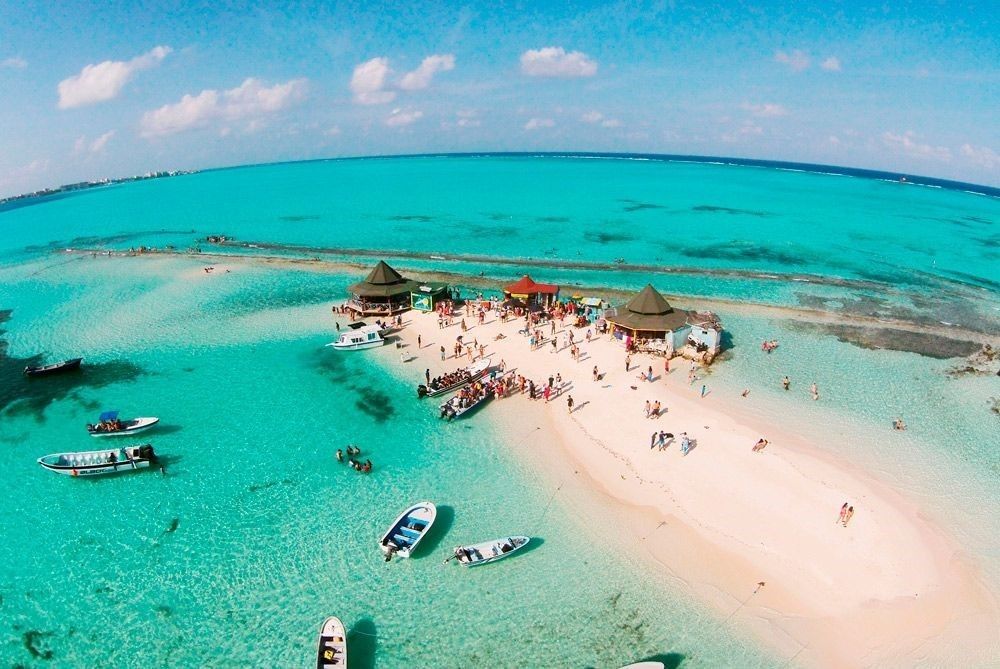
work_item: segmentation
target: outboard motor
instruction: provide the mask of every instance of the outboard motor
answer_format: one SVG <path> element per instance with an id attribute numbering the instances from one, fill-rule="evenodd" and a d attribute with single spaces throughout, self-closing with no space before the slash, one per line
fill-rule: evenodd
<path id="1" fill-rule="evenodd" d="M 155 453 L 151 444 L 140 445 L 138 452 L 140 458 L 147 459 L 151 461 L 156 461 L 156 457 Z"/>
<path id="2" fill-rule="evenodd" d="M 427 387 L 423 384 L 419 384 L 417 390 L 418 398 L 424 398 L 427 394 Z"/>

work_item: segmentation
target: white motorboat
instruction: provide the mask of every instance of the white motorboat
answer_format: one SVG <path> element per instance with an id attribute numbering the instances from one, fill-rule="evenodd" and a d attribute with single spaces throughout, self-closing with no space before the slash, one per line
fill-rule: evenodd
<path id="1" fill-rule="evenodd" d="M 318 648 L 317 669 L 343 668 L 347 666 L 347 641 L 345 627 L 338 617 L 328 617 L 322 626 L 319 637 Z"/>
<path id="2" fill-rule="evenodd" d="M 430 380 L 428 384 L 420 384 L 417 389 L 418 397 L 433 397 L 450 392 L 482 377 L 490 368 L 489 360 L 484 358 L 454 372 Z"/>
<path id="3" fill-rule="evenodd" d="M 342 333 L 337 341 L 326 344 L 338 350 L 359 350 L 373 348 L 382 346 L 385 342 L 382 333 L 382 329 L 376 325 L 367 325 L 357 328 L 353 328 Z"/>
<path id="4" fill-rule="evenodd" d="M 512 536 L 504 538 L 463 546 L 456 547 L 452 558 L 467 566 L 474 566 L 496 561 L 507 557 L 528 545 L 530 538 L 526 536 Z"/>
<path id="5" fill-rule="evenodd" d="M 107 450 L 72 452 L 52 454 L 38 459 L 38 463 L 44 468 L 61 474 L 73 476 L 90 476 L 116 474 L 146 468 L 157 462 L 157 457 L 150 444 L 145 444 Z"/>
<path id="6" fill-rule="evenodd" d="M 136 434 L 152 427 L 160 421 L 158 417 L 144 417 L 122 420 L 118 419 L 119 411 L 106 411 L 100 415 L 98 424 L 87 424 L 87 432 L 94 437 L 123 436 Z"/>
<path id="7" fill-rule="evenodd" d="M 657 661 L 644 661 L 626 665 L 620 669 L 665 669 L 665 665 L 661 662 Z"/>
<path id="8" fill-rule="evenodd" d="M 426 501 L 415 504 L 404 511 L 389 528 L 380 541 L 380 547 L 388 562 L 394 554 L 404 558 L 410 557 L 419 543 L 432 526 L 437 514 L 436 506 L 431 502 Z"/>

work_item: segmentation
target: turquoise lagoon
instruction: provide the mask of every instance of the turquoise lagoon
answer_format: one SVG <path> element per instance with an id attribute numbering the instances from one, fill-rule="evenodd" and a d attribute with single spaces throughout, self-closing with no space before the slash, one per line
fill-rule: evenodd
<path id="1" fill-rule="evenodd" d="M 110 258 L 60 254 L 64 247 L 122 249 L 142 244 L 188 248 L 210 233 L 250 242 L 313 247 L 267 253 L 355 259 L 348 248 L 408 252 L 397 265 L 509 277 L 527 260 L 553 264 L 530 270 L 541 278 L 629 289 L 648 281 L 677 294 L 733 301 L 733 313 L 720 310 L 734 346 L 706 380 L 718 398 L 753 389 L 745 412 L 822 438 L 825 447 L 891 481 L 954 531 L 994 584 L 1000 583 L 1000 426 L 988 403 L 1000 394 L 996 377 L 945 375 L 954 362 L 898 351 L 864 349 L 788 319 L 753 315 L 738 302 L 893 316 L 924 323 L 951 322 L 980 333 L 1000 331 L 1000 203 L 993 197 L 875 180 L 747 167 L 647 161 L 503 157 L 437 157 L 300 163 L 216 171 L 98 189 L 0 212 L 0 330 L 0 495 L 6 511 L 0 534 L 1 660 L 13 666 L 308 666 L 321 618 L 338 613 L 351 629 L 361 666 L 464 666 L 482 660 L 501 666 L 613 667 L 653 655 L 679 666 L 779 666 L 784 660 L 759 647 L 734 622 L 723 623 L 611 538 L 614 517 L 582 512 L 509 449 L 510 442 L 531 436 L 498 431 L 489 412 L 446 427 L 412 391 L 422 369 L 399 370 L 393 350 L 342 356 L 322 347 L 331 337 L 329 306 L 355 278 L 299 269 L 241 265 L 232 273 L 204 277 L 196 260 L 184 258 Z M 106 480 L 74 481 L 43 472 L 33 460 L 45 453 L 91 447 L 82 425 L 106 408 L 161 416 L 164 426 L 147 437 L 168 460 L 166 478 L 152 471 Z M 444 504 L 440 532 L 416 559 L 384 564 L 374 547 L 381 530 L 408 501 L 425 498 Z M 530 533 L 542 540 L 526 555 L 479 571 L 440 564 L 453 544 L 510 532 Z M 28 383 L 19 375 L 24 363 L 43 353 L 49 360 L 83 354 L 89 363 L 83 375 Z M 348 442 L 359 443 L 377 467 L 367 478 L 335 463 L 331 453 Z M 571 262 L 611 263 L 618 257 L 628 262 L 612 270 L 556 267 Z M 681 269 L 668 275 L 629 271 L 633 262 Z M 887 430 L 888 420 L 902 412 L 912 428 L 904 435 Z M 778 338 L 783 345 L 768 357 L 757 348 L 763 338 Z M 411 255 L 493 255 L 448 262 Z M 815 379 L 824 399 L 813 404 L 804 389 Z M 776 382 L 790 373 L 796 392 L 783 393 Z"/>

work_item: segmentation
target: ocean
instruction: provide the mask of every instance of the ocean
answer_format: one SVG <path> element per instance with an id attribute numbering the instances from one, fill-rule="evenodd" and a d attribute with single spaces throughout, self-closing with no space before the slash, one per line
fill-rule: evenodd
<path id="1" fill-rule="evenodd" d="M 497 666 L 616 667 L 651 656 L 682 667 L 779 666 L 785 661 L 654 573 L 647 563 L 605 539 L 613 518 L 584 515 L 510 449 L 510 442 L 531 436 L 500 431 L 488 410 L 460 423 L 440 425 L 433 404 L 414 395 L 422 370 L 399 370 L 393 349 L 344 355 L 322 346 L 333 338 L 330 307 L 358 277 L 262 263 L 206 278 L 198 258 L 167 256 L 122 258 L 61 253 L 66 248 L 125 250 L 139 245 L 338 260 L 386 257 L 400 269 L 436 269 L 501 280 L 529 271 L 539 280 L 630 290 L 650 282 L 691 306 L 712 299 L 729 333 L 729 350 L 707 379 L 714 393 L 735 393 L 750 386 L 759 416 L 807 434 L 836 434 L 834 450 L 907 492 L 955 533 L 994 583 L 1000 583 L 1000 510 L 981 500 L 1000 499 L 1000 418 L 989 409 L 1000 388 L 997 377 L 948 373 L 958 361 L 928 356 L 935 343 L 883 333 L 876 346 L 856 333 L 797 320 L 792 310 L 818 310 L 852 319 L 879 318 L 987 334 L 1000 331 L 1000 198 L 931 185 L 756 166 L 575 156 L 435 156 L 267 165 L 128 183 L 23 203 L 0 214 L 0 492 L 7 518 L 0 528 L 0 661 L 29 666 L 309 666 L 322 618 L 338 614 L 350 629 L 352 666 L 460 667 L 485 660 Z M 44 472 L 34 460 L 47 453 L 96 447 L 83 428 L 104 409 L 161 417 L 163 425 L 146 437 L 166 459 L 166 477 L 152 471 L 99 480 L 73 480 Z M 413 559 L 385 564 L 375 546 L 382 531 L 406 505 L 423 498 L 440 504 L 439 528 Z M 452 545 L 521 532 L 539 539 L 525 555 L 478 570 L 441 564 Z M 75 356 L 86 356 L 83 374 L 30 381 L 21 376 L 23 365 Z M 333 451 L 356 442 L 376 466 L 368 477 L 335 462 Z M 237 244 L 216 248 L 203 242 L 210 233 L 231 236 Z M 783 394 L 777 381 L 789 373 L 801 393 Z M 886 429 L 897 413 L 911 426 L 905 434 Z M 824 400 L 814 404 L 804 390 L 816 380 Z M 758 349 L 764 338 L 782 341 L 771 356 Z"/>

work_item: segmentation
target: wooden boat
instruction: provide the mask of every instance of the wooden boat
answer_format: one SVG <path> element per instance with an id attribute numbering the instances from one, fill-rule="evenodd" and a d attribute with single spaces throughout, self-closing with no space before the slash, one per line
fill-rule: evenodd
<path id="1" fill-rule="evenodd" d="M 72 452 L 47 455 L 38 459 L 38 463 L 44 468 L 61 474 L 73 476 L 93 476 L 123 473 L 148 468 L 158 460 L 151 444 L 144 444 L 108 450 Z"/>
<path id="2" fill-rule="evenodd" d="M 388 562 L 394 554 L 404 558 L 410 557 L 419 543 L 432 526 L 436 516 L 436 507 L 433 503 L 426 501 L 415 504 L 404 511 L 389 528 L 380 541 L 380 547 Z"/>
<path id="3" fill-rule="evenodd" d="M 508 557 L 529 544 L 530 538 L 526 536 L 513 536 L 469 545 L 456 547 L 452 558 L 467 566 L 474 566 L 496 561 Z"/>
<path id="4" fill-rule="evenodd" d="M 41 366 L 26 366 L 23 373 L 27 376 L 32 377 L 37 377 L 51 375 L 69 371 L 79 370 L 83 358 L 73 358 L 57 363 Z"/>
<path id="5" fill-rule="evenodd" d="M 87 431 L 94 437 L 124 436 L 131 435 L 147 430 L 159 422 L 159 417 L 142 417 L 125 420 L 119 420 L 119 411 L 106 411 L 100 415 L 98 424 L 87 424 Z"/>
<path id="6" fill-rule="evenodd" d="M 338 617 L 328 617 L 322 625 L 319 637 L 318 648 L 317 669 L 343 668 L 347 666 L 347 641 L 345 627 Z"/>
<path id="7" fill-rule="evenodd" d="M 418 397 L 433 397 L 450 392 L 482 377 L 488 370 L 490 366 L 488 359 L 482 359 L 466 367 L 460 369 L 450 375 L 445 375 L 439 383 L 435 384 L 436 379 L 431 381 L 430 385 L 419 384 L 417 390 Z"/>
<path id="8" fill-rule="evenodd" d="M 337 341 L 326 344 L 338 350 L 360 350 L 378 347 L 382 346 L 385 342 L 378 325 L 365 325 L 355 329 L 353 328 L 341 334 Z"/>

